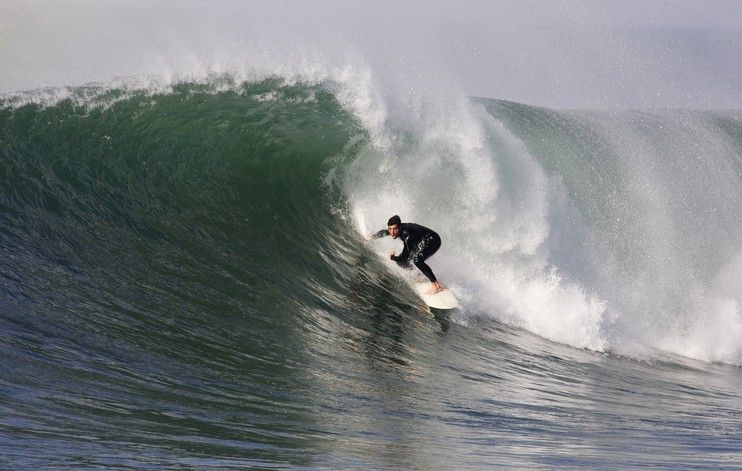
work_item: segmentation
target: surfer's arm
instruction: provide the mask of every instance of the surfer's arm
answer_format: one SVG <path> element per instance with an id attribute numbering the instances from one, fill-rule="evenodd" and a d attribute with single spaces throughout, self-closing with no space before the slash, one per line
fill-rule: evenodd
<path id="1" fill-rule="evenodd" d="M 373 239 L 376 239 L 387 236 L 388 235 L 388 231 L 387 229 L 383 229 L 371 235 L 372 240 Z"/>
<path id="2" fill-rule="evenodd" d="M 409 251 L 407 245 L 406 243 L 403 250 L 399 255 L 394 255 L 393 251 L 390 256 L 391 260 L 392 260 L 399 263 L 399 261 L 403 263 L 407 261 L 409 256 Z"/>

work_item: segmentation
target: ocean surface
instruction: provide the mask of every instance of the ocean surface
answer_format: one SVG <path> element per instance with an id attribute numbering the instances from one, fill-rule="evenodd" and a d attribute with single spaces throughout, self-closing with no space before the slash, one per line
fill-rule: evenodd
<path id="1" fill-rule="evenodd" d="M 683 110 L 602 112 L 553 110 L 479 97 L 398 102 L 341 81 L 280 77 L 239 78 L 227 74 L 157 86 L 119 82 L 5 94 L 0 100 L 0 469 L 361 469 L 742 468 L 742 113 Z M 437 230 L 444 243 L 429 265 L 458 296 L 462 307 L 452 312 L 428 312 L 409 287 L 413 274 L 387 261 L 387 251 L 401 249 L 398 240 L 364 241 L 363 235 L 382 228 L 392 214 Z"/>

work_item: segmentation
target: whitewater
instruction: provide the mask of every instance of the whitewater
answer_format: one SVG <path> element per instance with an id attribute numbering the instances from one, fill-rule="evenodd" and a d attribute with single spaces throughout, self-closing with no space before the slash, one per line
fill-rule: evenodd
<path id="1" fill-rule="evenodd" d="M 88 84 L 6 93 L 0 100 L 0 359 L 0 464 L 14 469 L 150 468 L 433 469 L 590 467 L 740 467 L 740 400 L 742 349 L 742 119 L 739 111 L 652 110 L 636 111 L 558 110 L 450 91 L 420 93 L 381 81 L 370 65 L 353 61 L 341 67 L 307 66 L 269 69 L 192 70 L 185 74 L 141 75 Z M 381 229 L 392 214 L 437 230 L 444 244 L 429 264 L 461 300 L 461 308 L 449 314 L 428 314 L 407 284 L 408 275 L 384 256 L 396 242 L 364 243 L 365 232 Z"/>

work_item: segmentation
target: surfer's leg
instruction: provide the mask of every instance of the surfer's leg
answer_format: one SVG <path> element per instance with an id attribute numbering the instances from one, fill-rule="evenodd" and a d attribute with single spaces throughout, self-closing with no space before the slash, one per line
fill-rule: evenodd
<path id="1" fill-rule="evenodd" d="M 415 265 L 430 281 L 431 285 L 430 289 L 425 294 L 435 294 L 443 290 L 443 286 L 437 280 L 433 272 L 427 264 L 422 261 L 415 262 Z"/>
<path id="2" fill-rule="evenodd" d="M 420 250 L 418 254 L 414 257 L 413 262 L 416 267 L 435 285 L 438 286 L 437 280 L 432 270 L 424 261 L 434 254 L 440 247 L 441 243 L 440 238 L 436 237 L 435 238 L 426 239 L 424 246 Z"/>
<path id="3" fill-rule="evenodd" d="M 415 259 L 414 264 L 432 283 L 435 283 L 437 280 L 432 270 L 424 261 Z"/>

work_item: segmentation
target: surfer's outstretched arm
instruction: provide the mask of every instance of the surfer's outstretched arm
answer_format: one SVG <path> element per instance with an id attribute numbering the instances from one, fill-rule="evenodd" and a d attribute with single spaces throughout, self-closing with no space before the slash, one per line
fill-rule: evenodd
<path id="1" fill-rule="evenodd" d="M 376 239 L 384 237 L 389 235 L 388 231 L 387 229 L 383 229 L 375 233 L 370 236 L 371 239 Z"/>

